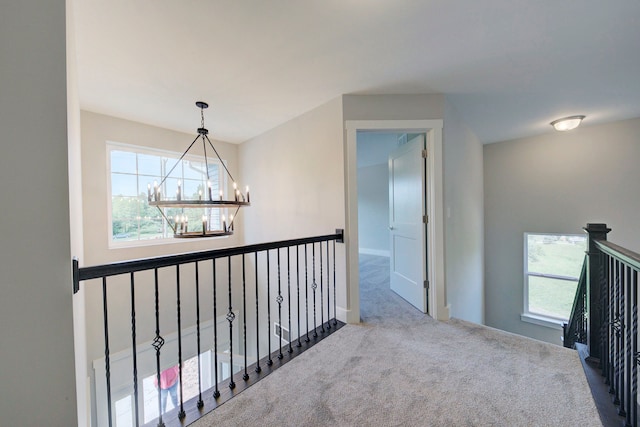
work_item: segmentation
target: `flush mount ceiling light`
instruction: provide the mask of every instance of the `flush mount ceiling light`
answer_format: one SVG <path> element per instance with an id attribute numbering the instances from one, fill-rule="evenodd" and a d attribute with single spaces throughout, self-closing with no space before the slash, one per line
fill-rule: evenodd
<path id="1" fill-rule="evenodd" d="M 550 123 L 556 131 L 568 131 L 577 128 L 585 117 L 584 115 L 574 115 L 576 116 L 571 116 L 555 120 Z"/>
<path id="2" fill-rule="evenodd" d="M 201 111 L 201 126 L 197 130 L 198 134 L 187 149 L 159 183 L 148 184 L 148 205 L 157 207 L 168 225 L 173 230 L 175 238 L 190 238 L 224 236 L 232 235 L 234 230 L 234 219 L 241 207 L 250 206 L 249 186 L 246 186 L 244 194 L 240 189 L 208 136 L 208 130 L 204 126 L 204 111 L 209 105 L 205 102 L 199 101 L 195 104 Z M 171 192 L 167 187 L 167 179 L 176 180 L 172 173 L 198 141 L 202 141 L 204 153 L 204 171 L 206 181 L 200 184 L 196 193 L 190 196 L 186 188 L 182 188 L 182 181 L 178 179 L 174 197 L 165 196 Z M 224 190 L 220 189 L 219 194 L 214 195 L 212 189 L 212 180 L 210 176 L 212 155 L 213 153 L 226 173 L 233 184 L 233 198 L 224 199 Z M 224 215 L 213 215 L 212 210 L 228 208 L 235 209 L 233 214 L 229 215 L 228 222 Z M 171 207 L 176 215 L 174 220 L 168 218 L 164 211 Z M 200 214 L 202 214 L 202 224 L 193 225 L 193 219 L 200 221 Z M 189 216 L 193 217 L 190 230 L 189 226 Z M 217 229 L 215 223 L 221 222 L 221 228 Z M 193 215 L 194 210 L 198 215 Z"/>

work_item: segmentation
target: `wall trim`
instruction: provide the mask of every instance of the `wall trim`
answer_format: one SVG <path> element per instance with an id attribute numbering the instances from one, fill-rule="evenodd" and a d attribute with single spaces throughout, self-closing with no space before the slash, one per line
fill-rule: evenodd
<path id="1" fill-rule="evenodd" d="M 359 248 L 359 252 L 360 254 L 371 255 L 377 256 L 390 257 L 390 251 L 388 250 L 384 250 L 365 248 Z"/>

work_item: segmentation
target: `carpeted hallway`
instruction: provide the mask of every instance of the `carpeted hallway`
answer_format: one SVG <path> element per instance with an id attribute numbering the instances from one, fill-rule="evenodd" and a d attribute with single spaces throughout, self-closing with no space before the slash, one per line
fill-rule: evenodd
<path id="1" fill-rule="evenodd" d="M 193 424 L 199 426 L 487 426 L 602 426 L 577 354 L 570 350 L 462 321 L 438 322 L 419 312 L 388 289 L 388 258 L 364 255 L 360 259 L 362 324 L 346 326 L 269 376 Z"/>

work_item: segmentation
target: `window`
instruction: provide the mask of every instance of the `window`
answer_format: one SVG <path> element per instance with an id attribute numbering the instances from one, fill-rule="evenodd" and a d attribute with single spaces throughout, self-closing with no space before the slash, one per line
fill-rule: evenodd
<path id="1" fill-rule="evenodd" d="M 524 309 L 523 320 L 530 321 L 534 319 L 540 320 L 540 324 L 550 323 L 558 326 L 569 318 L 585 254 L 587 237 L 582 235 L 546 234 L 525 233 L 524 252 Z"/>
<path id="2" fill-rule="evenodd" d="M 169 238 L 173 232 L 166 222 L 157 208 L 148 205 L 148 189 L 154 187 L 154 182 L 161 183 L 163 177 L 167 176 L 160 189 L 164 196 L 177 188 L 178 181 L 182 181 L 182 187 L 186 198 L 197 199 L 201 193 L 205 198 L 208 191 L 208 181 L 211 182 L 212 193 L 216 194 L 225 187 L 223 169 L 217 159 L 208 159 L 208 172 L 204 157 L 187 155 L 178 164 L 181 154 L 177 153 L 109 142 L 107 144 L 108 156 L 109 183 L 110 241 L 112 245 L 121 246 L 137 241 L 150 241 Z M 193 209 L 165 208 L 164 215 L 168 218 L 172 218 L 179 214 L 188 216 L 189 223 L 197 227 L 201 224 L 203 215 L 207 215 L 209 224 L 220 224 L 221 213 L 219 209 Z"/>

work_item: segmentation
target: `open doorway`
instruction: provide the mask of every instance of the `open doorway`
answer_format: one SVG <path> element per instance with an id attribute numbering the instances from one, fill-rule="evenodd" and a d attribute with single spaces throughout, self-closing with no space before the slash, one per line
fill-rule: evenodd
<path id="1" fill-rule="evenodd" d="M 425 148 L 426 134 L 388 131 L 359 131 L 357 135 L 358 229 L 358 250 L 360 274 L 360 291 L 362 316 L 372 309 L 369 296 L 373 289 L 377 292 L 390 290 L 421 312 L 428 313 L 427 295 L 426 228 L 426 163 Z"/>
<path id="2" fill-rule="evenodd" d="M 360 320 L 359 257 L 360 252 L 358 192 L 358 134 L 373 133 L 395 135 L 393 145 L 398 146 L 398 135 L 422 134 L 426 137 L 425 146 L 429 154 L 425 162 L 427 171 L 425 193 L 426 212 L 425 217 L 425 233 L 430 237 L 424 245 L 425 259 L 422 267 L 426 271 L 425 288 L 425 306 L 423 311 L 440 320 L 448 319 L 449 315 L 445 302 L 444 275 L 444 241 L 442 215 L 442 120 L 367 120 L 367 121 L 346 121 L 346 168 L 347 210 L 346 232 L 347 244 L 347 308 L 346 317 L 348 322 L 357 324 Z M 380 243 L 375 244 L 365 236 L 362 247 L 364 253 L 371 253 L 385 256 L 386 254 Z M 389 220 L 385 222 L 388 234 Z M 384 213 L 388 218 L 388 207 Z M 380 211 L 377 218 L 380 223 Z M 379 172 L 383 168 L 378 166 Z"/>

